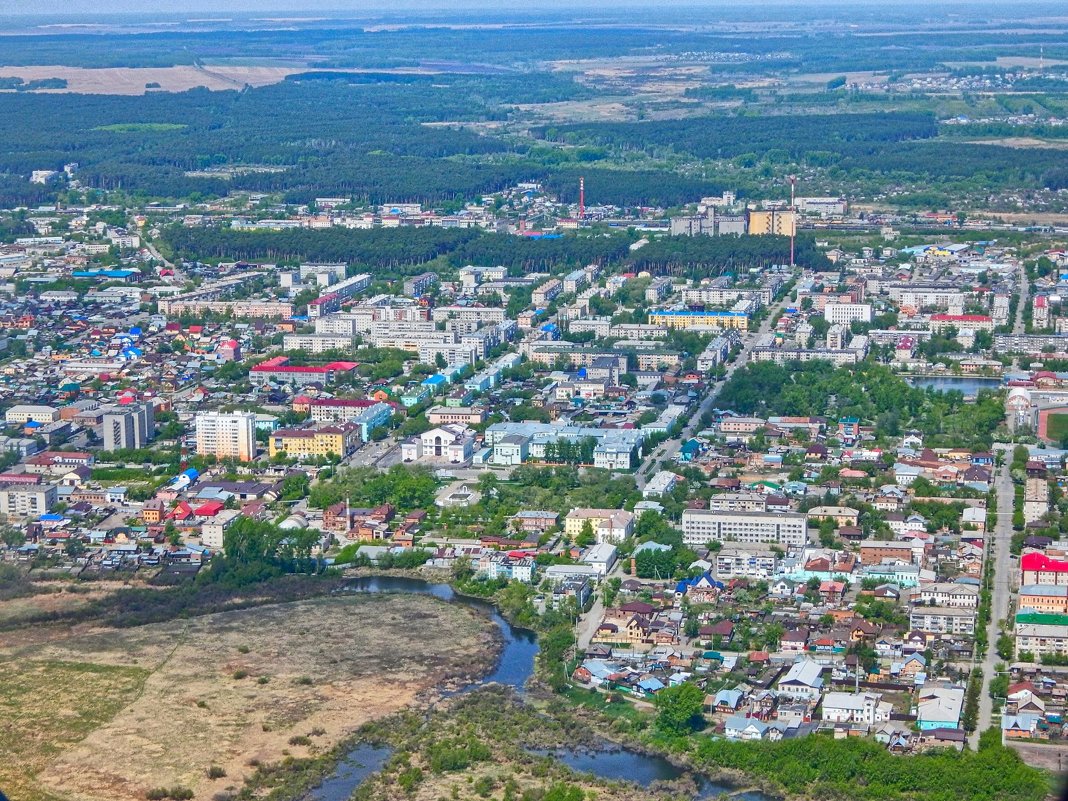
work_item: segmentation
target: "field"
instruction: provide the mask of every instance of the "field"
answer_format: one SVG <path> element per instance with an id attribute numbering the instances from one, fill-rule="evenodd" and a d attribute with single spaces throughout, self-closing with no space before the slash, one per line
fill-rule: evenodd
<path id="1" fill-rule="evenodd" d="M 1059 443 L 1068 435 L 1068 414 L 1050 414 L 1048 418 L 1047 427 L 1045 436 L 1052 442 Z"/>
<path id="2" fill-rule="evenodd" d="M 0 788 L 19 801 L 143 799 L 152 787 L 188 787 L 203 798 L 228 787 L 239 788 L 256 764 L 321 753 L 360 725 L 420 701 L 437 685 L 486 668 L 496 653 L 494 626 L 471 610 L 416 596 L 359 596 L 280 604 L 128 629 L 86 629 L 34 645 L 9 635 L 0 650 L 0 743 Z M 226 778 L 208 779 L 209 767 L 223 768 Z"/>
<path id="3" fill-rule="evenodd" d="M 0 66 L 0 75 L 7 77 L 19 77 L 26 81 L 59 78 L 67 80 L 67 89 L 43 90 L 48 92 L 94 94 L 143 95 L 151 84 L 156 91 L 180 92 L 197 87 L 203 87 L 213 90 L 229 90 L 240 89 L 245 85 L 262 86 L 279 82 L 288 74 L 299 72 L 300 68 L 263 66 L 257 67 L 227 66 L 213 67 L 183 66 L 134 68 L 116 67 L 92 69 L 59 65 L 43 66 Z"/>

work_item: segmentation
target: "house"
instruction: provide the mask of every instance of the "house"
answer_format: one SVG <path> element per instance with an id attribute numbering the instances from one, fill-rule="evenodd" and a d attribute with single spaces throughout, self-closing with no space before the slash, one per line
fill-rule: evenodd
<path id="1" fill-rule="evenodd" d="M 799 699 L 818 700 L 821 694 L 824 682 L 821 675 L 822 669 L 821 664 L 803 657 L 794 663 L 779 684 L 778 689 L 780 695 Z"/>
<path id="2" fill-rule="evenodd" d="M 1038 715 L 1025 713 L 1011 715 L 1007 714 L 1002 717 L 1001 726 L 1002 735 L 1006 739 L 1031 739 L 1037 736 L 1041 719 Z"/>
<path id="3" fill-rule="evenodd" d="M 747 696 L 747 692 L 744 687 L 736 687 L 732 689 L 726 688 L 719 690 L 708 704 L 706 698 L 706 705 L 710 711 L 725 713 L 735 713 L 745 701 Z"/>
<path id="4" fill-rule="evenodd" d="M 822 720 L 838 723 L 856 723 L 872 726 L 889 721 L 893 705 L 883 701 L 881 694 L 869 692 L 859 693 L 837 692 L 829 692 L 824 695 L 822 703 Z"/>
<path id="5" fill-rule="evenodd" d="M 724 723 L 724 735 L 727 739 L 741 741 L 763 740 L 771 728 L 769 724 L 755 718 L 749 718 L 741 716 L 731 716 Z"/>
<path id="6" fill-rule="evenodd" d="M 676 586 L 676 603 L 681 602 L 683 597 L 687 597 L 692 604 L 698 604 L 715 603 L 724 587 L 723 583 L 716 580 L 706 571 L 697 578 L 680 580 Z"/>
<path id="7" fill-rule="evenodd" d="M 938 728 L 958 728 L 964 702 L 965 692 L 963 688 L 950 686 L 924 685 L 919 692 L 917 707 L 917 725 L 921 731 Z"/>

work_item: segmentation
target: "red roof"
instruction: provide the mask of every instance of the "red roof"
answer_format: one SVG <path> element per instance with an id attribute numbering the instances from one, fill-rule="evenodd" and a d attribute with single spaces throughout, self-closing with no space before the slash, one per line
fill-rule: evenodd
<path id="1" fill-rule="evenodd" d="M 205 503 L 195 510 L 195 514 L 200 517 L 211 517 L 217 514 L 225 508 L 225 504 L 221 501 L 213 500 Z"/>
<path id="2" fill-rule="evenodd" d="M 184 501 L 180 501 L 170 513 L 168 516 L 178 520 L 183 520 L 193 514 L 192 510 L 189 504 Z"/>
<path id="3" fill-rule="evenodd" d="M 992 321 L 990 316 L 978 314 L 963 314 L 959 315 L 943 314 L 933 314 L 930 319 L 933 321 L 988 322 Z"/>
<path id="4" fill-rule="evenodd" d="M 1037 552 L 1031 552 L 1024 555 L 1021 559 L 1021 566 L 1022 570 L 1056 572 L 1068 572 L 1068 562 L 1052 559 L 1044 554 Z"/>

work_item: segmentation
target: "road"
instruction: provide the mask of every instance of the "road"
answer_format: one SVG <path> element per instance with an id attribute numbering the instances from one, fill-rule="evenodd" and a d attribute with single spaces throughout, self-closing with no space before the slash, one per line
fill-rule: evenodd
<path id="1" fill-rule="evenodd" d="M 697 411 L 679 437 L 664 441 L 643 461 L 642 468 L 649 463 L 673 459 L 685 441 L 692 437 L 700 425 L 700 420 L 713 405 L 722 387 L 735 371 L 746 363 L 752 348 L 762 335 L 769 332 L 776 317 L 789 303 L 791 293 L 787 293 L 784 297 L 769 308 L 769 313 L 756 331 L 747 333 L 743 338 L 742 349 L 734 361 L 728 364 L 723 379 L 715 383 L 702 401 Z M 638 488 L 643 489 L 651 476 L 646 476 L 641 468 L 635 477 Z"/>
<path id="2" fill-rule="evenodd" d="M 1029 301 L 1029 293 L 1030 287 L 1025 266 L 1021 265 L 1019 278 L 1020 282 L 1019 299 L 1017 304 L 1015 318 L 1013 322 L 1013 334 L 1018 336 L 1024 334 L 1025 330 L 1024 321 L 1024 310 Z M 1013 369 L 1019 369 L 1019 354 L 1013 356 Z"/>
<path id="3" fill-rule="evenodd" d="M 996 644 L 999 633 L 999 622 L 1008 617 L 1013 565 L 1010 552 L 1014 490 L 1010 473 L 1011 453 L 1003 449 L 1004 462 L 998 472 L 995 484 L 997 495 L 997 519 L 994 531 L 988 539 L 993 568 L 993 584 L 991 617 L 988 629 L 988 648 L 981 664 L 983 672 L 983 688 L 979 704 L 979 712 L 977 729 L 971 738 L 972 746 L 977 748 L 980 733 L 992 725 L 993 701 L 989 694 L 990 683 L 994 675 L 996 665 L 1000 660 L 996 652 Z"/>

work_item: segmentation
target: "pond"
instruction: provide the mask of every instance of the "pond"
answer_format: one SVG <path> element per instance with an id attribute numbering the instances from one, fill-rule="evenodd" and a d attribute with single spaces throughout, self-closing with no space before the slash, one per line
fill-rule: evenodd
<path id="1" fill-rule="evenodd" d="M 576 772 L 589 774 L 612 781 L 627 781 L 646 787 L 660 781 L 671 781 L 689 775 L 693 777 L 698 788 L 694 801 L 701 801 L 727 795 L 745 801 L 773 801 L 774 797 L 759 791 L 740 792 L 738 787 L 725 782 L 717 782 L 704 775 L 691 773 L 688 769 L 675 765 L 664 757 L 606 743 L 602 747 L 578 750 L 557 749 L 551 750 L 531 750 L 539 756 L 550 756 L 563 763 Z"/>
<path id="2" fill-rule="evenodd" d="M 905 379 L 911 386 L 921 389 L 933 389 L 940 392 L 960 391 L 967 397 L 975 397 L 981 389 L 994 390 L 1000 389 L 1002 383 L 1001 379 L 993 377 L 961 376 L 918 376 Z"/>

